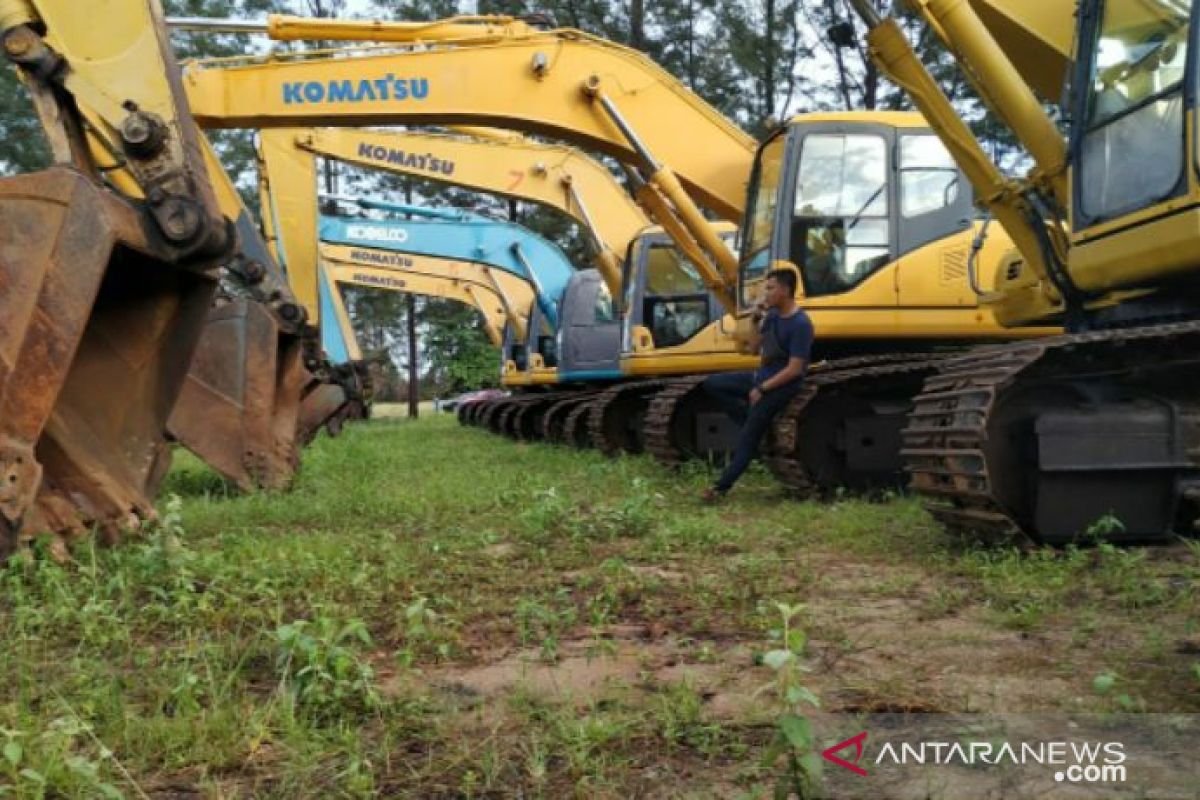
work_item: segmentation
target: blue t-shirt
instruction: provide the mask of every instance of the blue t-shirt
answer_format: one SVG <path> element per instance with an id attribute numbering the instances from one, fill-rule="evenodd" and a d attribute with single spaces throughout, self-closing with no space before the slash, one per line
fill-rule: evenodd
<path id="1" fill-rule="evenodd" d="M 804 379 L 810 358 L 814 334 L 810 318 L 802 308 L 798 308 L 791 317 L 781 317 L 775 309 L 769 310 L 762 325 L 762 339 L 761 365 L 755 373 L 755 382 L 760 383 L 769 379 L 783 370 L 787 365 L 790 358 L 797 357 L 804 359 L 804 371 L 796 378 L 784 386 L 794 386 Z"/>

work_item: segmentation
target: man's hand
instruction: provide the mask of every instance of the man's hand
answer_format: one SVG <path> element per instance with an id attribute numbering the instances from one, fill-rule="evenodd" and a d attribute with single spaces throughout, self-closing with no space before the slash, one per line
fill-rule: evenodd
<path id="1" fill-rule="evenodd" d="M 749 403 L 752 407 L 758 403 L 762 398 L 764 393 L 759 388 L 755 387 L 751 391 L 749 395 Z"/>
<path id="2" fill-rule="evenodd" d="M 760 326 L 768 311 L 768 307 L 764 301 L 761 300 L 756 303 L 751 314 L 751 318 L 756 326 Z"/>

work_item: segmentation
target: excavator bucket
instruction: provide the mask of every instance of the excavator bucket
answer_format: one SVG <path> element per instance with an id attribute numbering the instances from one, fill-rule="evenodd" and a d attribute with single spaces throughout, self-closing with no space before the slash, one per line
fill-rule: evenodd
<path id="1" fill-rule="evenodd" d="M 297 430 L 302 396 L 313 377 L 303 365 L 302 341 L 297 337 L 281 331 L 272 314 L 261 304 L 241 297 L 217 304 L 210 313 L 185 384 L 168 424 L 169 434 L 245 492 L 258 488 L 279 489 L 288 486 L 299 464 Z"/>
<path id="2" fill-rule="evenodd" d="M 310 444 L 324 427 L 332 436 L 340 433 L 342 425 L 348 420 L 365 418 L 368 414 L 369 390 L 359 370 L 352 365 L 339 365 L 328 370 L 330 374 L 323 379 L 309 373 L 310 379 L 301 399 L 297 435 L 300 445 Z"/>
<path id="3" fill-rule="evenodd" d="M 0 180 L 0 555 L 11 553 L 22 540 L 47 531 L 66 537 L 97 526 L 107 543 L 152 513 L 152 499 L 170 460 L 165 430 L 216 289 L 215 270 L 180 268 L 135 208 L 68 168 L 56 167 L 42 172 Z"/>

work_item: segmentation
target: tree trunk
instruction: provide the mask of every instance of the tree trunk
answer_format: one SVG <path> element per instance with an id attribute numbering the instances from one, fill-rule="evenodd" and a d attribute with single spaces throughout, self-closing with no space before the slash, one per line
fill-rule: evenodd
<path id="1" fill-rule="evenodd" d="M 687 11 L 688 17 L 686 50 L 687 66 L 688 87 L 694 91 L 696 90 L 696 76 L 695 39 L 695 9 L 694 0 L 688 0 Z"/>
<path id="2" fill-rule="evenodd" d="M 419 417 L 419 411 L 417 344 L 417 339 L 415 295 L 407 293 L 407 302 L 408 344 L 408 417 L 413 420 Z"/>
<path id="3" fill-rule="evenodd" d="M 630 45 L 633 49 L 642 50 L 644 47 L 644 0 L 631 0 L 629 14 L 629 41 Z"/>
<path id="4" fill-rule="evenodd" d="M 774 118 L 775 108 L 776 41 L 775 43 L 776 25 L 775 13 L 776 9 L 775 0 L 766 0 L 765 7 L 765 54 L 763 92 L 764 96 L 764 119 Z"/>

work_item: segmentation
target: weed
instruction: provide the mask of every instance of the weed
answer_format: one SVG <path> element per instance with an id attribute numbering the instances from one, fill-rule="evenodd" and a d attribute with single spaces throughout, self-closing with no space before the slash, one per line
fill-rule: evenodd
<path id="1" fill-rule="evenodd" d="M 713 755 L 718 751 L 726 738 L 720 725 L 707 721 L 704 717 L 704 701 L 693 685 L 686 680 L 670 684 L 654 696 L 654 707 L 661 735 L 667 742 L 692 748 L 706 755 Z"/>
<path id="2" fill-rule="evenodd" d="M 404 644 L 396 650 L 394 656 L 398 665 L 405 668 L 413 666 L 422 651 L 432 651 L 438 658 L 445 659 L 449 657 L 451 652 L 451 643 L 446 637 L 445 626 L 442 617 L 430 607 L 427 597 L 419 596 L 403 608 L 403 636 Z"/>
<path id="3" fill-rule="evenodd" d="M 530 598 L 520 598 L 516 605 L 516 619 L 519 638 L 522 645 L 537 643 L 540 647 L 542 659 L 548 663 L 556 663 L 558 659 L 558 647 L 564 633 L 570 629 L 577 621 L 577 611 L 568 590 L 561 588 L 545 600 Z"/>
<path id="4" fill-rule="evenodd" d="M 1111 511 L 1106 513 L 1088 525 L 1084 532 L 1083 537 L 1084 541 L 1097 542 L 1122 534 L 1126 531 L 1126 525 Z"/>
<path id="5" fill-rule="evenodd" d="M 274 634 L 278 649 L 277 658 L 281 689 L 289 690 L 300 710 L 322 720 L 355 716 L 376 709 L 381 701 L 373 683 L 374 675 L 372 668 L 358 657 L 351 645 L 371 645 L 372 641 L 364 623 L 356 618 L 343 623 L 319 614 L 314 620 L 297 620 L 278 627 Z"/>
<path id="6" fill-rule="evenodd" d="M 662 495 L 652 491 L 644 478 L 636 477 L 630 483 L 628 494 L 616 502 L 596 505 L 589 503 L 577 504 L 553 486 L 535 493 L 531 504 L 521 515 L 527 530 L 527 536 L 538 542 L 544 542 L 563 537 L 589 541 L 646 536 L 655 526 L 655 510 L 663 501 Z"/>
<path id="7" fill-rule="evenodd" d="M 1109 701 L 1112 705 L 1113 709 L 1125 712 L 1131 712 L 1139 710 L 1140 703 L 1135 700 L 1128 692 L 1121 689 L 1125 682 L 1120 675 L 1113 671 L 1108 670 L 1096 675 L 1093 679 L 1093 690 L 1099 696 Z"/>
<path id="8" fill-rule="evenodd" d="M 10 729 L 0 729 L 4 742 L 1 750 L 0 770 L 7 778 L 10 787 L 20 796 L 40 798 L 57 796 L 119 799 L 124 797 L 108 773 L 116 771 L 113 752 L 95 739 L 92 727 L 68 710 L 67 715 L 53 718 L 44 729 L 35 732 Z M 144 793 L 135 785 L 138 795 L 145 797 Z"/>
<path id="9" fill-rule="evenodd" d="M 762 656 L 762 663 L 774 671 L 774 679 L 761 690 L 772 690 L 780 705 L 775 734 L 763 755 L 762 764 L 764 768 L 780 770 L 775 789 L 776 797 L 785 797 L 792 793 L 801 798 L 813 797 L 821 782 L 821 764 L 815 748 L 816 742 L 810 721 L 803 713 L 804 706 L 819 707 L 819 700 L 804 683 L 803 676 L 810 670 L 802 662 L 808 639 L 803 629 L 793 624 L 804 606 L 775 603 L 781 625 L 769 633 L 774 647 Z M 784 768 L 778 769 L 782 759 Z"/>

